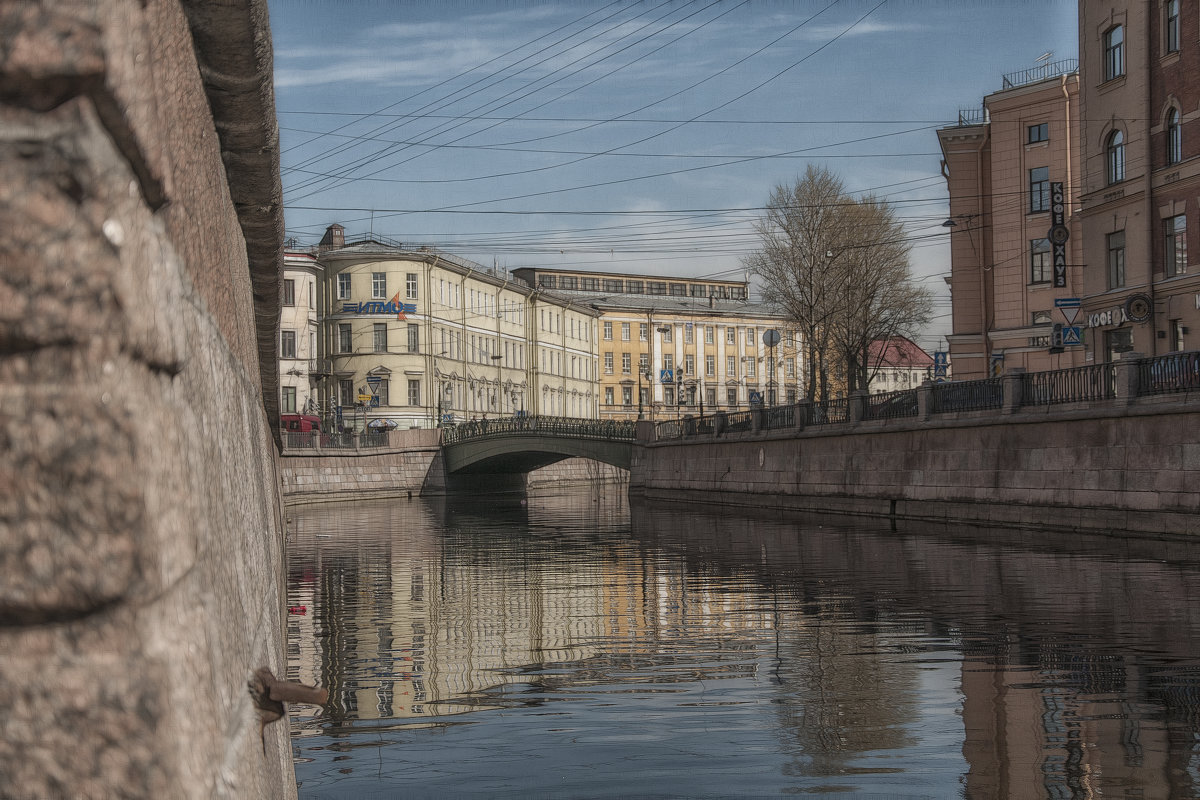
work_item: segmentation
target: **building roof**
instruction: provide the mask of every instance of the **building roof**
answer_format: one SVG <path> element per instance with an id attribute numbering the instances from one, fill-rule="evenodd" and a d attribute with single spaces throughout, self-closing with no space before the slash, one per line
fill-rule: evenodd
<path id="1" fill-rule="evenodd" d="M 628 311 L 640 313 L 657 312 L 664 314 L 674 314 L 716 317 L 724 316 L 737 317 L 759 317 L 783 320 L 784 315 L 762 302 L 712 298 L 596 292 L 553 289 L 541 289 L 543 296 L 557 297 L 574 305 L 589 305 L 600 310 L 617 311 Z"/>
<path id="2" fill-rule="evenodd" d="M 887 340 L 878 340 L 871 343 L 868 350 L 869 364 L 873 367 L 882 367 L 906 369 L 926 369 L 934 364 L 932 357 L 915 343 L 905 337 L 894 337 Z"/>

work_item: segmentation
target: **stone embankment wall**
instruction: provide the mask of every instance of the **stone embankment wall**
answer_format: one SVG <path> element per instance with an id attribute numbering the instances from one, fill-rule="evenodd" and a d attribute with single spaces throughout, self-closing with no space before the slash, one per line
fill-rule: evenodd
<path id="1" fill-rule="evenodd" d="M 1194 403 L 1153 402 L 1145 405 L 1074 410 L 1035 408 L 1004 416 L 997 413 L 943 415 L 929 421 L 887 420 L 813 428 L 782 434 L 731 434 L 716 438 L 696 436 L 638 447 L 631 471 L 631 493 L 653 499 L 845 513 L 945 522 L 970 522 L 1006 526 L 1034 526 L 1051 530 L 1200 536 L 1200 416 Z"/>
<path id="2" fill-rule="evenodd" d="M 0 797 L 252 798 L 296 796 L 286 721 L 261 730 L 245 684 L 261 664 L 283 675 L 284 555 L 273 433 L 275 350 L 282 230 L 270 42 L 265 1 L 28 0 L 0 5 L 0 453 Z"/>
<path id="3" fill-rule="evenodd" d="M 441 462 L 438 430 L 390 431 L 388 447 L 374 449 L 350 450 L 324 449 L 318 454 L 306 450 L 286 449 L 280 461 L 280 474 L 285 500 L 290 504 L 345 501 L 373 497 L 433 495 L 446 492 L 446 476 Z M 628 471 L 586 459 L 571 458 L 529 473 L 526 483 L 527 488 L 541 488 L 602 482 L 623 484 L 627 481 Z"/>

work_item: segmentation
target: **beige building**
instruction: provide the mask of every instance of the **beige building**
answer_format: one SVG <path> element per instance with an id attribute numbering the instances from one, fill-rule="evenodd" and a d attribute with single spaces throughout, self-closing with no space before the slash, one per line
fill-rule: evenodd
<path id="1" fill-rule="evenodd" d="M 333 225 L 317 249 L 323 270 L 317 295 L 320 324 L 318 355 L 329 362 L 329 378 L 319 381 L 320 412 L 334 423 L 358 430 L 374 426 L 424 427 L 482 417 L 524 414 L 595 417 L 597 413 L 597 365 L 593 354 L 598 312 L 591 308 L 537 292 L 505 273 L 427 248 L 407 249 L 400 244 L 372 240 L 346 245 L 341 226 Z"/>
<path id="2" fill-rule="evenodd" d="M 317 346 L 319 330 L 317 289 L 320 284 L 323 268 L 314 255 L 309 253 L 287 252 L 284 259 L 279 339 L 280 413 L 316 413 L 318 408 L 316 389 L 319 381 L 329 374 L 328 366 L 319 359 Z"/>
<path id="3" fill-rule="evenodd" d="M 598 365 L 600 417 L 620 419 L 658 419 L 710 411 L 747 409 L 752 401 L 771 404 L 796 402 L 801 393 L 801 368 L 796 337 L 784 327 L 785 319 L 759 303 L 749 302 L 747 282 L 535 268 L 515 269 L 512 274 L 543 297 L 557 297 L 561 303 L 590 308 L 600 315 L 595 351 Z M 770 329 L 780 334 L 775 347 L 766 346 L 763 336 Z"/>
<path id="4" fill-rule="evenodd" d="M 1115 360 L 1122 352 L 1137 351 L 1149 356 L 1194 348 L 1200 319 L 1200 272 L 1193 266 L 1200 187 L 1200 6 L 1195 1 L 1080 2 L 1079 25 L 1082 82 L 1080 139 L 1083 163 L 1081 179 L 1081 218 L 1084 261 L 1087 265 L 1083 312 L 1088 324 L 1088 359 L 1098 362 Z"/>
<path id="5" fill-rule="evenodd" d="M 1003 77 L 1003 89 L 984 98 L 981 110 L 959 114 L 959 124 L 938 130 L 952 213 L 947 222 L 951 245 L 952 332 L 947 338 L 957 379 L 983 378 L 1017 366 L 1030 371 L 1064 368 L 1084 363 L 1083 337 L 1074 337 L 1083 323 L 1081 311 L 1071 304 L 1084 293 L 1083 258 L 1078 214 L 1080 162 L 1078 141 L 1080 76 L 1074 62 L 1059 62 Z"/>

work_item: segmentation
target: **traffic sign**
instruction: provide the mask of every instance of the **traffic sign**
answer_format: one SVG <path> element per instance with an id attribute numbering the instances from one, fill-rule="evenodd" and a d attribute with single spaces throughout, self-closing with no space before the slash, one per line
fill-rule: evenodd
<path id="1" fill-rule="evenodd" d="M 661 383 L 670 383 L 674 382 L 673 369 L 668 368 L 660 369 L 659 376 Z"/>
<path id="2" fill-rule="evenodd" d="M 1077 296 L 1072 298 L 1055 298 L 1054 303 L 1056 308 L 1077 307 L 1081 306 L 1081 300 Z"/>
<path id="3" fill-rule="evenodd" d="M 1062 344 L 1065 346 L 1078 345 L 1082 345 L 1082 328 L 1079 326 L 1064 326 L 1062 329 Z"/>

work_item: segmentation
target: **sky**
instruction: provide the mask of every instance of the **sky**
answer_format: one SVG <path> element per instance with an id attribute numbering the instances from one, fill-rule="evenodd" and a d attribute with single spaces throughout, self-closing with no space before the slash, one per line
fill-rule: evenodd
<path id="1" fill-rule="evenodd" d="M 577 0 L 549 2 L 510 0 L 270 0 L 287 235 L 301 246 L 315 244 L 330 223 L 344 224 L 348 239 L 370 235 L 409 246 L 429 245 L 484 265 L 510 269 L 527 266 L 738 279 L 745 277 L 742 260 L 758 246 L 754 226 L 774 186 L 794 183 L 810 164 L 834 171 L 851 194 L 887 198 L 910 237 L 913 278 L 934 291 L 934 318 L 917 342 L 930 351 L 943 348 L 950 328 L 947 196 L 936 132 L 1001 88 L 1002 75 L 1078 56 L 1076 0 Z"/>

